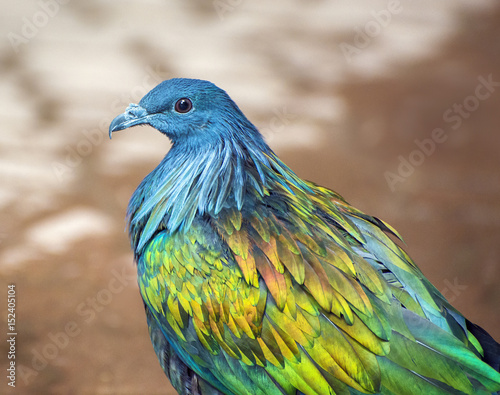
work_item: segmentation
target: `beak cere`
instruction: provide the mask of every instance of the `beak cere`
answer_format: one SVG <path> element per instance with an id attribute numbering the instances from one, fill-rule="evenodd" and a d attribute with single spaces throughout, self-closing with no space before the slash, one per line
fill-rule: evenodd
<path id="1" fill-rule="evenodd" d="M 148 119 L 149 114 L 145 109 L 140 106 L 136 104 L 130 104 L 127 108 L 125 112 L 121 114 L 114 118 L 110 125 L 109 130 L 109 134 L 110 140 L 113 132 L 122 130 L 134 126 L 148 123 Z"/>

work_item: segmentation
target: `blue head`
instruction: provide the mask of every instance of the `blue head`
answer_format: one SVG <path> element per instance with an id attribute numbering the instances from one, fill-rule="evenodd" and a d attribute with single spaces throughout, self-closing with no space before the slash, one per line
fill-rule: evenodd
<path id="1" fill-rule="evenodd" d="M 261 199 L 275 183 L 285 185 L 290 182 L 297 187 L 305 187 L 301 180 L 277 158 L 264 141 L 261 135 L 224 91 L 207 81 L 191 79 L 171 79 L 161 83 L 147 94 L 138 104 L 131 104 L 124 113 L 116 117 L 110 125 L 109 133 L 140 125 L 148 124 L 169 137 L 173 144 L 171 149 L 157 168 L 145 178 L 134 194 L 129 205 L 130 230 L 135 251 L 140 251 L 157 231 L 165 229 L 171 232 L 188 228 L 197 215 L 216 215 L 225 207 L 235 207 L 240 210 L 253 199 Z"/>
<path id="2" fill-rule="evenodd" d="M 155 128 L 170 138 L 174 145 L 181 144 L 196 148 L 208 148 L 222 143 L 226 140 L 238 141 L 256 144 L 262 148 L 264 143 L 258 131 L 248 120 L 227 93 L 210 82 L 202 80 L 176 78 L 162 82 L 143 97 L 139 104 L 131 104 L 124 113 L 115 118 L 109 128 L 110 138 L 111 133 L 134 126 L 147 124 Z"/>

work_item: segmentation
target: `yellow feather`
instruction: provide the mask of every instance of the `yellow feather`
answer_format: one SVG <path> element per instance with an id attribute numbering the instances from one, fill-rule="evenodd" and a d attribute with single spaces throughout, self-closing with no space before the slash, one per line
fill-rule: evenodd
<path id="1" fill-rule="evenodd" d="M 262 338 L 258 337 L 257 340 L 267 361 L 269 362 L 275 366 L 281 368 L 282 366 L 278 359 L 275 356 L 271 351 L 263 340 Z"/>

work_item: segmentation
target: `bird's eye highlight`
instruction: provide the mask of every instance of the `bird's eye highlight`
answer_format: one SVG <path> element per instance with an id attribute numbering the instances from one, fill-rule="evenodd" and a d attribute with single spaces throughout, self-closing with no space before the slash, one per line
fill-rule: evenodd
<path id="1" fill-rule="evenodd" d="M 186 98 L 181 98 L 175 103 L 175 107 L 174 108 L 176 112 L 181 113 L 185 113 L 189 112 L 192 108 L 192 103 L 190 99 Z"/>

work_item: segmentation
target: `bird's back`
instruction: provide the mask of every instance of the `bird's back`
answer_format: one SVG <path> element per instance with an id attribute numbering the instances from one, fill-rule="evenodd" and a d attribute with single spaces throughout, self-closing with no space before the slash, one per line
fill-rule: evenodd
<path id="1" fill-rule="evenodd" d="M 351 207 L 337 194 L 307 182 L 302 190 L 290 183 L 278 184 L 262 199 L 250 199 L 241 210 L 231 207 L 225 208 L 216 216 L 197 217 L 189 229 L 171 234 L 159 231 L 139 259 L 139 283 L 152 326 L 159 326 L 169 347 L 165 347 L 153 339 L 158 354 L 169 348 L 174 350 L 176 364 L 182 361 L 189 372 L 179 388 L 193 382 L 208 384 L 205 391 L 241 394 L 303 393 L 308 394 L 349 393 L 413 394 L 418 393 L 490 393 L 498 388 L 498 374 L 481 360 L 482 348 L 467 327 L 466 321 L 425 278 L 407 255 L 386 233 L 393 233 L 386 224 Z M 164 364 L 171 373 L 172 364 Z"/>

